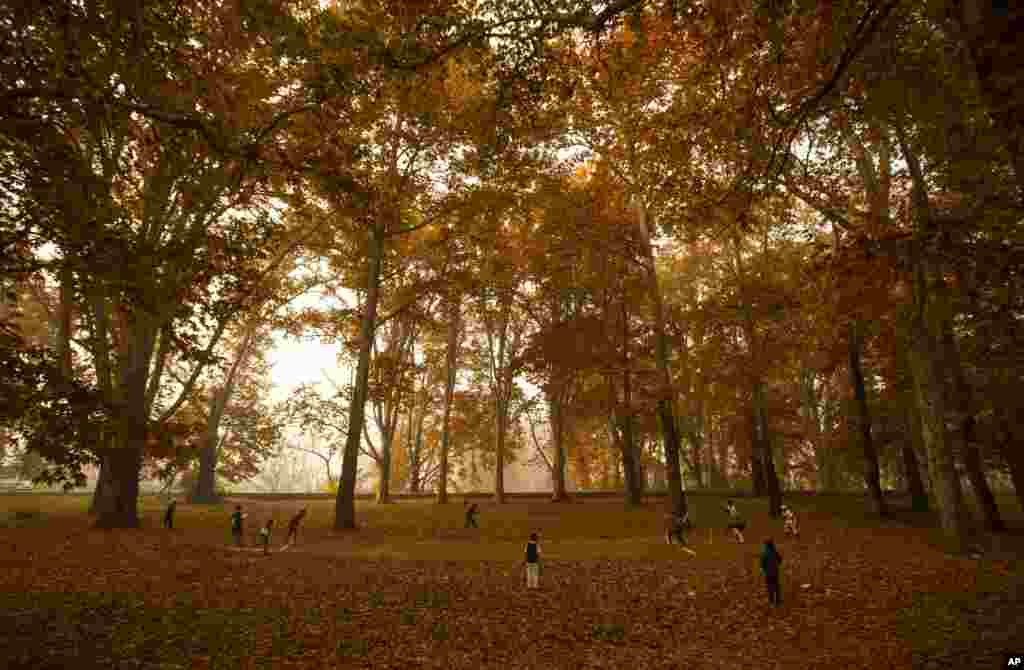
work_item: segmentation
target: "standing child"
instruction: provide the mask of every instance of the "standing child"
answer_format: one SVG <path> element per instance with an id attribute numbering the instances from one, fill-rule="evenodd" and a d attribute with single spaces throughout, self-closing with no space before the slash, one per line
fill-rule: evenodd
<path id="1" fill-rule="evenodd" d="M 465 528 L 478 528 L 476 517 L 478 511 L 478 507 L 476 503 L 472 503 L 467 509 L 465 515 Z"/>
<path id="2" fill-rule="evenodd" d="M 236 505 L 235 511 L 231 516 L 231 530 L 233 537 L 235 546 L 242 546 L 243 530 L 243 521 L 248 515 L 242 512 L 242 508 L 241 505 Z"/>
<path id="3" fill-rule="evenodd" d="M 288 533 L 286 539 L 285 545 L 290 546 L 297 538 L 297 534 L 299 526 L 306 515 L 307 510 L 304 506 L 299 512 L 290 519 L 288 526 Z"/>
<path id="4" fill-rule="evenodd" d="M 729 522 L 728 527 L 733 533 L 739 543 L 744 543 L 743 529 L 744 531 L 746 524 L 741 517 L 733 501 L 729 499 L 726 504 L 725 508 L 729 516 Z"/>
<path id="5" fill-rule="evenodd" d="M 174 515 L 176 507 L 176 500 L 172 499 L 169 504 L 165 512 L 163 520 L 163 524 L 165 528 L 169 529 L 173 529 L 173 525 Z"/>
<path id="6" fill-rule="evenodd" d="M 265 555 L 269 554 L 269 547 L 271 532 L 273 525 L 273 519 L 269 519 L 259 532 Z"/>
<path id="7" fill-rule="evenodd" d="M 796 516 L 792 509 L 785 505 L 783 505 L 781 509 L 784 522 L 784 534 L 798 537 L 799 533 Z"/>
<path id="8" fill-rule="evenodd" d="M 526 547 L 526 556 L 525 560 L 527 583 L 527 588 L 539 588 L 540 552 L 537 533 L 531 533 L 529 541 Z"/>
<path id="9" fill-rule="evenodd" d="M 762 554 L 760 559 L 762 572 L 765 576 L 769 599 L 770 604 L 777 605 L 781 605 L 780 575 L 780 565 L 782 562 L 782 558 L 775 546 L 772 539 L 768 538 L 765 542 Z"/>

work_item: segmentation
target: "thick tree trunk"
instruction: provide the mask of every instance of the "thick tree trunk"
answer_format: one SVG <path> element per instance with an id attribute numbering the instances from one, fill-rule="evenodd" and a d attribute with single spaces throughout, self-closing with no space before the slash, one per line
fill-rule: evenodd
<path id="1" fill-rule="evenodd" d="M 901 449 L 906 472 L 908 492 L 911 497 L 913 512 L 929 512 L 929 501 L 915 450 L 910 444 L 904 444 Z"/>
<path id="2" fill-rule="evenodd" d="M 104 491 L 108 482 L 110 469 L 103 464 L 103 458 L 101 454 L 98 476 L 96 484 L 88 512 L 91 516 L 98 513 L 99 499 L 104 495 Z"/>
<path id="3" fill-rule="evenodd" d="M 553 496 L 552 500 L 555 502 L 567 502 L 569 499 L 566 483 L 566 468 L 567 460 L 565 454 L 564 444 L 557 448 L 554 455 L 553 472 Z"/>
<path id="4" fill-rule="evenodd" d="M 390 482 L 391 458 L 390 449 L 387 445 L 387 441 L 385 438 L 383 447 L 382 462 L 378 464 L 378 469 L 379 477 L 376 500 L 376 504 L 387 504 L 392 502 L 390 495 Z"/>
<path id="5" fill-rule="evenodd" d="M 378 487 L 377 504 L 385 504 L 393 502 L 390 497 L 395 451 L 401 448 L 396 442 L 400 417 L 401 403 L 407 392 L 405 390 L 406 379 L 404 375 L 394 379 L 386 398 L 374 404 L 376 424 L 381 436 L 381 454 L 383 465 L 380 471 L 381 480 Z M 387 351 L 395 356 L 395 361 L 400 365 L 407 361 L 411 364 L 415 364 L 414 355 L 416 339 L 416 328 L 405 319 L 401 318 L 393 323 L 387 345 Z M 411 405 L 415 404 L 415 379 L 408 397 L 412 400 Z M 413 459 L 410 457 L 406 464 L 411 468 Z"/>
<path id="6" fill-rule="evenodd" d="M 384 233 L 381 222 L 374 222 L 369 234 L 369 245 L 367 283 L 367 298 L 360 329 L 360 345 L 355 384 L 350 410 L 348 425 L 352 427 L 364 426 L 371 347 L 375 333 L 380 284 L 380 277 L 384 248 Z M 348 432 L 343 454 L 342 470 L 336 501 L 334 530 L 356 529 L 355 506 L 355 493 L 358 459 L 362 430 L 353 429 Z"/>
<path id="7" fill-rule="evenodd" d="M 139 479 L 142 462 L 142 450 L 145 439 L 145 432 L 137 432 L 127 440 L 124 446 L 108 450 L 103 456 L 103 468 L 108 473 L 103 487 L 99 489 L 96 501 L 96 528 L 137 528 L 139 524 L 137 505 L 139 490 Z"/>
<path id="8" fill-rule="evenodd" d="M 221 500 L 216 491 L 216 475 L 217 451 L 219 439 L 215 427 L 212 431 L 209 427 L 201 450 L 198 470 L 194 488 L 189 497 L 190 504 L 219 504 Z"/>
<path id="9" fill-rule="evenodd" d="M 1001 517 L 996 500 L 988 483 L 977 444 L 973 442 L 973 426 L 965 426 L 963 429 L 970 446 L 965 445 L 964 456 L 964 465 L 976 497 L 983 513 L 985 528 L 990 531 L 995 532 L 1005 531 L 1005 525 Z M 973 417 L 968 417 L 964 423 L 974 424 Z"/>
<path id="10" fill-rule="evenodd" d="M 449 464 L 451 414 L 457 359 L 459 304 L 457 299 L 451 298 L 449 303 L 448 328 L 448 335 L 446 351 L 446 373 L 441 444 L 439 462 L 437 504 L 444 504 L 448 503 L 448 493 L 447 489 Z"/>
<path id="11" fill-rule="evenodd" d="M 908 493 L 911 497 L 912 511 L 925 513 L 931 511 L 925 478 L 922 474 L 926 461 L 922 462 L 918 455 L 925 454 L 920 415 L 916 402 L 916 396 L 912 384 L 906 391 L 903 399 L 906 437 L 901 449 Z M 902 341 L 898 343 L 899 369 L 903 375 L 909 365 L 905 354 L 909 347 L 908 342 Z"/>
<path id="12" fill-rule="evenodd" d="M 376 497 L 375 502 L 378 504 L 387 504 L 392 502 L 390 495 L 391 472 L 393 460 L 393 450 L 394 424 L 388 419 L 388 425 L 383 427 L 381 441 L 381 461 L 378 465 L 378 471 L 379 477 Z"/>
<path id="13" fill-rule="evenodd" d="M 562 400 L 559 396 L 561 392 L 548 397 L 549 414 L 554 450 L 552 468 L 553 502 L 564 502 L 568 500 L 565 479 L 565 446 L 564 442 L 565 422 L 563 411 Z"/>
<path id="14" fill-rule="evenodd" d="M 668 492 L 672 514 L 682 517 L 687 514 L 687 500 L 683 489 L 680 462 L 680 440 L 678 435 L 672 402 L 672 378 L 669 357 L 669 344 L 665 324 L 663 302 L 657 275 L 646 206 L 638 197 L 634 201 L 638 216 L 638 227 L 646 261 L 648 285 L 654 308 L 655 349 L 657 366 L 663 387 L 658 394 L 657 411 L 662 431 L 667 473 Z"/>
<path id="15" fill-rule="evenodd" d="M 621 463 L 625 481 L 625 505 L 632 507 L 642 505 L 643 486 L 636 451 L 633 427 L 633 418 L 627 410 L 621 418 L 620 427 L 621 434 L 620 443 Z"/>
<path id="16" fill-rule="evenodd" d="M 424 405 L 420 410 L 415 422 L 415 433 L 412 452 L 410 459 L 410 471 L 409 492 L 415 494 L 420 494 L 425 476 L 423 471 L 426 466 L 423 451 L 423 429 L 427 412 Z"/>
<path id="17" fill-rule="evenodd" d="M 868 500 L 871 512 L 883 518 L 888 516 L 888 511 L 881 487 L 878 455 L 873 441 L 870 411 L 868 405 L 861 360 L 862 341 L 857 323 L 853 320 L 848 327 L 848 367 L 855 398 L 856 420 L 864 457 L 864 479 L 868 492 Z"/>
<path id="18" fill-rule="evenodd" d="M 911 251 L 913 310 L 908 351 L 916 402 L 920 415 L 923 441 L 927 455 L 933 495 L 937 506 L 944 535 L 949 548 L 954 553 L 964 553 L 968 543 L 968 518 L 946 424 L 947 412 L 946 386 L 942 364 L 942 330 L 945 317 L 935 303 L 931 281 L 941 279 L 941 269 L 931 267 L 932 263 L 926 255 L 925 236 L 931 226 L 932 216 L 923 169 L 916 153 L 911 149 L 904 129 L 897 123 L 894 128 L 912 179 L 912 203 L 917 231 Z"/>
<path id="19" fill-rule="evenodd" d="M 1000 429 L 996 438 L 998 449 L 1008 463 L 1011 479 L 1020 510 L 1024 511 L 1024 455 L 1016 444 L 1014 432 L 1009 420 L 1004 415 L 1000 420 Z"/>
<path id="20" fill-rule="evenodd" d="M 923 465 L 917 455 L 925 452 L 919 411 L 916 405 L 913 389 L 911 389 L 907 403 L 907 430 L 909 442 L 904 443 L 902 450 L 907 479 L 908 491 L 911 496 L 912 510 L 916 512 L 930 512 L 929 498 L 925 480 L 922 474 Z"/>
<path id="21" fill-rule="evenodd" d="M 496 436 L 495 456 L 494 501 L 498 504 L 505 503 L 504 470 L 506 462 L 507 438 L 510 419 L 509 413 L 514 383 L 514 371 L 511 360 L 517 349 L 523 333 L 511 323 L 512 313 L 512 298 L 505 292 L 501 297 L 501 317 L 498 335 L 497 351 L 494 350 L 493 336 L 490 335 L 492 378 L 492 394 L 494 403 Z M 509 334 L 513 339 L 509 343 Z"/>
<path id="22" fill-rule="evenodd" d="M 136 313 L 132 333 L 127 323 L 123 324 L 121 334 L 122 340 L 119 353 L 121 373 L 118 387 L 119 413 L 119 425 L 116 448 L 109 450 L 104 458 L 104 468 L 109 468 L 109 478 L 97 502 L 97 528 L 137 528 L 139 523 L 137 508 L 139 492 L 139 481 L 149 426 L 146 403 L 147 381 L 158 327 L 143 314 Z"/>
<path id="23" fill-rule="evenodd" d="M 764 385 L 759 379 L 754 389 L 755 405 L 755 414 L 757 418 L 757 437 L 760 448 L 760 460 L 765 490 L 769 498 L 769 514 L 773 519 L 781 516 L 782 495 L 777 472 L 774 463 L 767 413 Z"/>
<path id="24" fill-rule="evenodd" d="M 216 469 L 219 441 L 219 428 L 225 404 L 224 390 L 214 390 L 210 403 L 205 439 L 200 452 L 200 460 L 194 489 L 189 498 L 189 502 L 193 504 L 217 504 L 221 501 L 216 491 Z"/>
<path id="25" fill-rule="evenodd" d="M 620 300 L 620 312 L 622 332 L 622 366 L 623 400 L 620 413 L 621 419 L 618 426 L 613 426 L 619 441 L 622 464 L 625 475 L 625 504 L 631 508 L 642 504 L 643 481 L 639 476 L 639 455 L 636 448 L 633 426 L 632 391 L 632 378 L 630 366 L 630 347 L 631 334 L 628 305 L 625 300 Z M 613 376 L 609 376 L 609 387 L 612 397 L 610 398 L 613 418 L 615 414 L 616 399 Z"/>
<path id="26" fill-rule="evenodd" d="M 221 500 L 216 491 L 216 468 L 219 454 L 218 450 L 220 442 L 219 430 L 226 409 L 235 389 L 238 372 L 249 354 L 258 324 L 253 320 L 245 328 L 242 339 L 238 344 L 231 367 L 221 388 L 215 388 L 211 395 L 207 419 L 207 428 L 204 443 L 200 453 L 200 462 L 195 487 L 188 501 L 193 504 L 219 504 Z"/>
<path id="27" fill-rule="evenodd" d="M 928 470 L 932 480 L 932 490 L 938 509 L 941 524 L 949 549 L 954 553 L 964 553 L 968 544 L 967 517 L 959 477 L 955 467 L 950 441 L 945 422 L 946 406 L 943 377 L 934 337 L 925 330 L 925 325 L 916 319 L 909 355 L 917 404 L 920 411 L 922 438 L 928 459 Z"/>
<path id="28" fill-rule="evenodd" d="M 815 452 L 816 474 L 816 490 L 820 492 L 837 490 L 838 486 L 835 470 L 835 457 L 832 446 L 823 439 L 816 445 Z M 831 378 L 822 388 L 820 411 L 820 424 L 823 428 L 823 433 L 827 434 L 834 422 L 835 417 L 833 408 L 831 388 Z"/>
<path id="29" fill-rule="evenodd" d="M 964 373 L 958 347 L 953 335 L 951 315 L 949 311 L 950 300 L 946 283 L 940 279 L 936 291 L 943 304 L 944 320 L 942 338 L 945 367 L 951 371 L 953 382 L 952 399 L 960 427 L 959 435 L 965 469 L 984 517 L 986 529 L 995 532 L 1006 530 L 995 499 L 987 480 L 978 446 L 974 434 L 975 422 L 971 388 Z"/>

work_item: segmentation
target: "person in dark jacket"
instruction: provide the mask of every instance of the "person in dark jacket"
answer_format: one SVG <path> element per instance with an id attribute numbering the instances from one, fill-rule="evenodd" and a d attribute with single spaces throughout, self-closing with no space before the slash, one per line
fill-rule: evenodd
<path id="1" fill-rule="evenodd" d="M 163 520 L 163 524 L 165 528 L 169 529 L 173 529 L 173 524 L 176 507 L 176 500 L 171 500 L 165 512 Z"/>
<path id="2" fill-rule="evenodd" d="M 525 563 L 528 588 L 539 588 L 540 563 L 540 551 L 538 537 L 536 533 L 531 533 L 526 548 Z"/>
<path id="3" fill-rule="evenodd" d="M 772 539 L 770 537 L 765 541 L 764 546 L 760 559 L 761 567 L 762 571 L 765 576 L 769 599 L 770 604 L 777 605 L 781 605 L 780 572 L 780 566 L 782 562 L 782 558 L 775 546 Z"/>

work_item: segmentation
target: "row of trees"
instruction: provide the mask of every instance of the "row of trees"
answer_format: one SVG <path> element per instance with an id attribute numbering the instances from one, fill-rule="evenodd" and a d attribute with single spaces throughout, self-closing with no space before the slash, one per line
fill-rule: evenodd
<path id="1" fill-rule="evenodd" d="M 1013 384 L 1019 381 L 1021 146 L 1013 60 L 1020 14 L 978 2 L 733 3 L 609 2 L 281 3 L 265 0 L 242 5 L 157 2 L 129 11 L 117 3 L 53 3 L 41 14 L 4 8 L 0 20 L 12 38 L 0 55 L 5 111 L 0 119 L 5 275 L 24 287 L 43 276 L 54 287 L 52 345 L 5 329 L 7 422 L 69 477 L 85 461 L 103 462 L 97 521 L 104 526 L 136 525 L 137 480 L 145 457 L 171 463 L 176 449 L 202 453 L 196 500 L 210 492 L 227 414 L 254 344 L 270 328 L 319 333 L 344 343 L 355 376 L 335 391 L 341 459 L 335 526 L 353 529 L 358 456 L 365 452 L 378 467 L 382 501 L 398 464 L 413 489 L 435 488 L 444 503 L 454 462 L 492 471 L 496 501 L 504 500 L 503 466 L 531 440 L 527 415 L 547 419 L 555 497 L 564 499 L 567 468 L 582 482 L 597 472 L 621 472 L 629 503 L 639 503 L 646 470 L 660 469 L 676 512 L 684 512 L 683 470 L 704 484 L 745 476 L 778 514 L 784 481 L 835 486 L 856 462 L 875 512 L 887 514 L 880 473 L 895 462 L 920 506 L 929 491 L 952 546 L 962 550 L 969 529 L 959 471 L 966 473 L 990 528 L 1001 524 L 985 470 L 1005 468 L 1022 494 Z M 291 311 L 287 303 L 316 283 L 338 299 L 330 309 Z M 311 395 L 289 409 L 325 421 Z M 251 442 L 274 441 L 272 425 Z"/>

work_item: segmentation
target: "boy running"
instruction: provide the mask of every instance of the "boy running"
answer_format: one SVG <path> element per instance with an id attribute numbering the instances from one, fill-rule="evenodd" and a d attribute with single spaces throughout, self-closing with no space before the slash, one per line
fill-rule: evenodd
<path id="1" fill-rule="evenodd" d="M 288 526 L 288 533 L 286 539 L 285 545 L 289 546 L 296 540 L 299 527 L 307 512 L 307 508 L 303 507 L 299 512 L 290 519 Z"/>
<path id="2" fill-rule="evenodd" d="M 241 505 L 236 505 L 235 511 L 231 516 L 231 530 L 233 537 L 235 546 L 242 546 L 243 540 L 243 521 L 248 515 L 242 512 L 242 508 Z"/>
<path id="3" fill-rule="evenodd" d="M 729 499 L 726 504 L 725 508 L 729 516 L 729 522 L 728 527 L 733 533 L 739 543 L 744 543 L 743 531 L 746 525 L 744 520 L 741 517 L 733 501 Z"/>
<path id="4" fill-rule="evenodd" d="M 531 533 L 529 541 L 526 547 L 526 555 L 525 560 L 527 583 L 528 588 L 539 588 L 540 552 L 537 533 Z"/>

